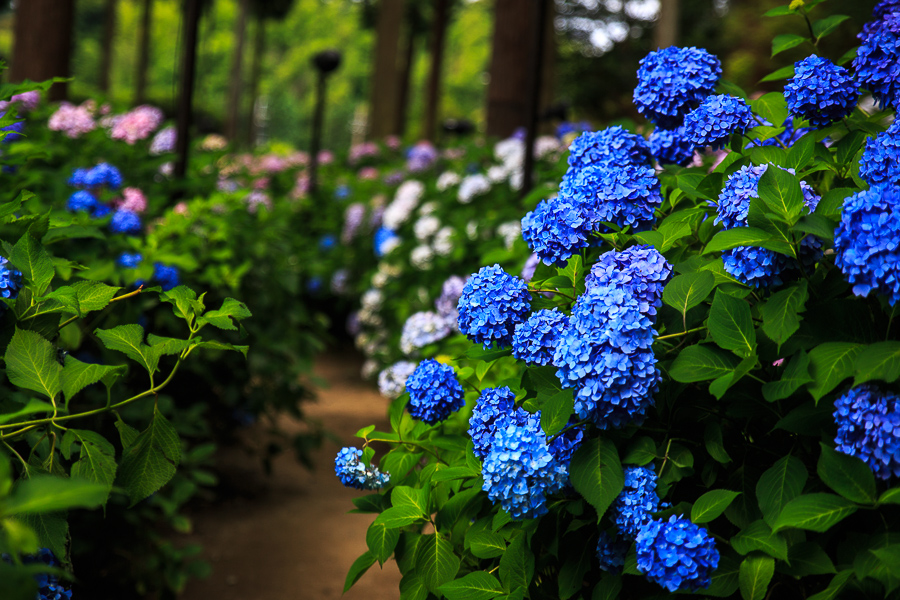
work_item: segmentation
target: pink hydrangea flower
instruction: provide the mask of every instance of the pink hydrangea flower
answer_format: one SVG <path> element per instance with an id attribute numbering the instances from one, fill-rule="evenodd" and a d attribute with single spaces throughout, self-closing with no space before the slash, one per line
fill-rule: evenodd
<path id="1" fill-rule="evenodd" d="M 49 118 L 48 127 L 50 130 L 63 132 L 68 137 L 75 139 L 88 132 L 96 128 L 96 124 L 94 120 L 92 112 L 84 106 L 76 106 L 67 102 L 62 102 L 54 114 Z"/>
<path id="2" fill-rule="evenodd" d="M 160 126 L 164 118 L 162 111 L 154 106 L 142 105 L 121 116 L 113 123 L 110 135 L 111 139 L 123 140 L 130 145 L 140 140 L 145 139 Z"/>
<path id="3" fill-rule="evenodd" d="M 188 206 L 186 202 L 182 201 L 182 202 L 177 203 L 173 209 L 174 213 L 179 215 L 188 216 L 190 212 Z"/>
<path id="4" fill-rule="evenodd" d="M 326 165 L 332 163 L 334 159 L 334 155 L 331 151 L 327 150 L 323 150 L 318 153 L 318 163 L 322 165 Z"/>
<path id="5" fill-rule="evenodd" d="M 147 199 L 141 190 L 137 188 L 129 187 L 123 190 L 123 194 L 124 198 L 120 205 L 121 208 L 132 211 L 132 212 L 141 213 L 145 212 L 147 208 Z"/>
<path id="6" fill-rule="evenodd" d="M 266 193 L 257 190 L 250 193 L 245 199 L 248 212 L 255 214 L 258 210 L 260 205 L 264 206 L 267 210 L 272 210 L 272 202 L 270 198 Z"/>
<path id="7" fill-rule="evenodd" d="M 363 167 L 358 173 L 358 178 L 362 180 L 373 180 L 378 178 L 378 172 L 376 168 L 372 167 Z"/>

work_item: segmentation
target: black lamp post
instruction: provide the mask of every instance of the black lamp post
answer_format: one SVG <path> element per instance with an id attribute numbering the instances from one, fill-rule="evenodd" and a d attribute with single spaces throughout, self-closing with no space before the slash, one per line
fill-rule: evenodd
<path id="1" fill-rule="evenodd" d="M 316 100 L 313 121 L 310 151 L 309 176 L 309 195 L 315 194 L 317 187 L 318 156 L 321 145 L 321 137 L 324 114 L 326 87 L 326 77 L 340 66 L 341 60 L 341 54 L 336 50 L 326 50 L 313 55 L 312 62 L 318 73 L 317 77 Z"/>

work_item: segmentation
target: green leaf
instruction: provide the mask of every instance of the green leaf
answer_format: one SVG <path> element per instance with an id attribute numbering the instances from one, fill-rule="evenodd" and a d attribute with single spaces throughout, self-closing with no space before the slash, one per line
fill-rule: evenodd
<path id="1" fill-rule="evenodd" d="M 703 254 L 722 251 L 744 246 L 759 246 L 770 241 L 772 237 L 771 233 L 761 229 L 749 227 L 739 227 L 717 232 L 703 250 Z"/>
<path id="2" fill-rule="evenodd" d="M 712 421 L 706 427 L 704 433 L 704 442 L 708 453 L 713 459 L 722 464 L 727 464 L 733 461 L 725 449 L 723 441 L 722 429 L 718 422 Z M 631 461 L 625 460 L 626 465 Z"/>
<path id="3" fill-rule="evenodd" d="M 16 386 L 43 394 L 52 399 L 61 391 L 62 387 L 60 373 L 62 368 L 57 361 L 57 352 L 55 347 L 38 333 L 17 328 L 6 350 L 5 359 L 9 381 Z"/>
<path id="4" fill-rule="evenodd" d="M 694 502 L 691 512 L 691 521 L 696 524 L 708 523 L 722 514 L 731 503 L 741 492 L 725 490 L 712 490 L 705 493 Z"/>
<path id="5" fill-rule="evenodd" d="M 796 223 L 804 209 L 804 199 L 798 177 L 780 168 L 769 167 L 760 178 L 758 185 L 758 191 L 759 197 L 773 213 L 777 215 L 790 224 Z"/>
<path id="6" fill-rule="evenodd" d="M 376 518 L 374 522 L 389 528 L 397 528 L 409 525 L 426 518 L 425 514 L 415 506 L 407 504 L 407 505 L 394 506 L 385 510 Z"/>
<path id="7" fill-rule="evenodd" d="M 725 393 L 742 378 L 757 366 L 758 362 L 758 358 L 754 353 L 741 361 L 732 373 L 720 376 L 709 385 L 709 392 L 718 399 L 722 399 Z"/>
<path id="8" fill-rule="evenodd" d="M 739 578 L 740 590 L 743 600 L 761 600 L 765 597 L 768 586 L 774 574 L 774 558 L 757 554 L 753 554 L 745 558 L 740 565 Z"/>
<path id="9" fill-rule="evenodd" d="M 72 287 L 75 292 L 79 309 L 77 314 L 82 315 L 89 312 L 101 310 L 107 306 L 115 295 L 121 288 L 107 285 L 103 283 L 95 281 L 82 281 L 75 283 Z"/>
<path id="10" fill-rule="evenodd" d="M 469 549 L 474 556 L 485 559 L 498 557 L 503 555 L 507 548 L 506 543 L 502 535 L 495 533 L 487 531 L 475 534 L 468 538 Z"/>
<path id="11" fill-rule="evenodd" d="M 113 366 L 84 363 L 66 354 L 64 367 L 62 371 L 62 390 L 66 400 L 70 400 L 80 391 L 87 386 L 102 380 L 107 387 L 111 387 L 112 383 L 127 372 L 126 365 Z"/>
<path id="12" fill-rule="evenodd" d="M 774 37 L 772 43 L 772 52 L 771 56 L 773 57 L 780 53 L 803 44 L 808 38 L 794 34 L 782 34 Z"/>
<path id="13" fill-rule="evenodd" d="M 892 383 L 900 377 L 900 342 L 894 341 L 886 341 L 869 345 L 862 350 L 856 359 L 854 367 L 856 372 L 853 386 L 875 379 L 888 383 Z"/>
<path id="14" fill-rule="evenodd" d="M 524 531 L 520 531 L 514 535 L 508 548 L 500 560 L 499 569 L 500 579 L 503 583 L 505 588 L 510 590 L 525 589 L 529 588 L 534 571 L 534 557 L 526 542 L 526 536 Z"/>
<path id="15" fill-rule="evenodd" d="M 594 438 L 586 442 L 575 452 L 570 465 L 570 479 L 574 487 L 596 510 L 598 519 L 602 517 L 613 501 L 623 488 L 624 484 L 624 475 L 615 446 L 609 439 Z"/>
<path id="16" fill-rule="evenodd" d="M 663 302 L 678 311 L 684 317 L 689 309 L 698 305 L 704 301 L 715 286 L 715 278 L 710 271 L 699 271 L 675 276 L 665 287 L 663 293 Z"/>
<path id="17" fill-rule="evenodd" d="M 774 528 L 774 524 L 781 513 L 786 504 L 801 494 L 808 476 L 806 468 L 800 460 L 795 457 L 789 455 L 778 460 L 771 468 L 764 472 L 757 483 L 756 490 L 757 500 L 765 521 L 769 526 Z"/>
<path id="18" fill-rule="evenodd" d="M 795 75 L 795 69 L 793 64 L 786 66 L 778 69 L 767 75 L 760 80 L 760 83 L 771 81 L 785 80 L 791 78 Z"/>
<path id="19" fill-rule="evenodd" d="M 796 13 L 796 9 L 790 8 L 790 4 L 785 4 L 771 9 L 765 12 L 763 16 L 768 17 L 772 17 L 783 16 L 792 14 Z"/>
<path id="20" fill-rule="evenodd" d="M 0 424 L 4 424 L 8 422 L 12 422 L 23 416 L 44 413 L 52 413 L 54 409 L 53 405 L 47 402 L 39 400 L 35 398 L 30 398 L 26 405 L 20 409 L 13 412 L 9 412 L 0 414 Z"/>
<path id="21" fill-rule="evenodd" d="M 215 350 L 223 350 L 240 352 L 246 359 L 249 348 L 247 345 L 234 345 L 213 340 L 202 341 L 193 345 L 197 348 L 203 348 Z M 196 340 L 199 338 L 193 338 Z"/>
<path id="22" fill-rule="evenodd" d="M 415 561 L 417 573 L 421 576 L 426 587 L 431 593 L 437 593 L 442 585 L 454 579 L 459 569 L 460 559 L 454 554 L 452 544 L 439 533 L 423 535 L 417 546 Z"/>
<path id="23" fill-rule="evenodd" d="M 669 374 L 675 381 L 686 383 L 715 379 L 724 375 L 731 374 L 740 361 L 733 354 L 725 352 L 714 346 L 706 344 L 689 346 L 680 352 L 670 367 Z"/>
<path id="24" fill-rule="evenodd" d="M 244 319 L 252 316 L 252 314 L 244 303 L 231 298 L 226 298 L 223 303 L 221 309 L 206 312 L 200 319 L 200 323 L 207 323 L 221 329 L 228 330 L 236 330 L 237 327 L 232 320 L 239 322 Z"/>
<path id="25" fill-rule="evenodd" d="M 825 590 L 808 597 L 808 600 L 832 600 L 838 596 L 853 574 L 853 570 L 844 570 L 835 575 Z"/>
<path id="26" fill-rule="evenodd" d="M 836 226 L 837 225 L 835 221 L 821 214 L 814 214 L 803 216 L 790 230 L 816 236 L 824 240 L 833 240 Z"/>
<path id="27" fill-rule="evenodd" d="M 479 473 L 466 466 L 461 466 L 459 467 L 447 467 L 437 470 L 430 480 L 434 482 L 448 481 L 456 479 L 464 479 L 478 477 Z"/>
<path id="28" fill-rule="evenodd" d="M 399 590 L 400 592 L 400 600 L 427 600 L 429 595 L 428 591 L 425 587 L 421 577 L 417 575 L 414 570 L 410 570 L 405 573 L 400 582 Z"/>
<path id="29" fill-rule="evenodd" d="M 834 188 L 825 193 L 817 206 L 814 214 L 822 215 L 828 217 L 839 218 L 844 202 L 856 190 L 849 188 L 841 187 L 839 188 Z"/>
<path id="30" fill-rule="evenodd" d="M 809 358 L 805 351 L 801 350 L 791 358 L 780 380 L 766 383 L 762 386 L 762 392 L 765 399 L 770 402 L 785 399 L 789 397 L 802 386 L 813 381 L 812 377 L 809 374 Z"/>
<path id="31" fill-rule="evenodd" d="M 897 487 L 886 491 L 879 497 L 878 504 L 900 504 L 900 487 Z"/>
<path id="32" fill-rule="evenodd" d="M 345 580 L 343 592 L 346 593 L 362 576 L 371 566 L 375 564 L 376 559 L 371 552 L 366 551 L 352 564 Z"/>
<path id="33" fill-rule="evenodd" d="M 826 36 L 832 32 L 843 22 L 850 17 L 846 15 L 836 14 L 813 22 L 812 27 L 813 33 L 818 40 Z"/>
<path id="34" fill-rule="evenodd" d="M 720 290 L 714 296 L 709 316 L 708 327 L 712 338 L 721 348 L 732 351 L 744 357 L 754 355 L 756 348 L 756 335 L 749 306 L 746 301 L 729 295 Z"/>
<path id="35" fill-rule="evenodd" d="M 83 479 L 38 475 L 21 481 L 15 486 L 12 492 L 0 506 L 0 514 L 7 516 L 44 513 L 52 513 L 75 508 L 96 508 L 105 502 L 109 489 L 104 485 Z"/>
<path id="36" fill-rule="evenodd" d="M 377 523 L 373 522 L 368 528 L 366 536 L 366 542 L 370 552 L 378 560 L 379 564 L 383 564 L 392 554 L 399 540 L 400 533 L 399 529 L 389 527 L 382 523 Z"/>
<path id="37" fill-rule="evenodd" d="M 202 303 L 198 303 L 197 296 L 193 290 L 184 285 L 180 285 L 170 290 L 160 294 L 160 300 L 169 303 L 173 305 L 173 314 L 177 317 L 187 321 L 191 321 L 195 313 L 202 312 Z"/>
<path id="38" fill-rule="evenodd" d="M 143 342 L 144 336 L 144 329 L 138 324 L 128 324 L 119 326 L 106 330 L 98 329 L 94 332 L 107 348 L 121 352 L 144 367 L 151 375 L 155 373 L 158 364 L 159 354 L 151 350 L 149 346 Z"/>
<path id="39" fill-rule="evenodd" d="M 866 504 L 873 504 L 876 499 L 876 486 L 873 472 L 861 459 L 838 452 L 824 443 L 820 443 L 821 453 L 817 466 L 817 473 L 824 483 L 833 490 L 845 498 L 854 502 Z"/>
<path id="40" fill-rule="evenodd" d="M 492 575 L 484 571 L 474 571 L 459 579 L 451 581 L 440 586 L 439 590 L 449 600 L 489 600 L 504 593 L 503 588 L 498 580 Z"/>
<path id="41" fill-rule="evenodd" d="M 812 575 L 835 574 L 836 570 L 831 560 L 818 543 L 812 542 L 803 542 L 790 547 L 788 554 L 789 564 L 782 567 L 788 574 L 797 577 Z"/>
<path id="42" fill-rule="evenodd" d="M 181 459 L 181 444 L 176 429 L 155 407 L 153 417 L 147 429 L 139 434 L 130 445 L 124 449 L 118 475 L 118 484 L 125 488 L 133 506 L 159 489 L 172 478 Z"/>
<path id="43" fill-rule="evenodd" d="M 799 328 L 801 318 L 799 314 L 805 310 L 805 304 L 808 299 L 808 285 L 806 280 L 801 280 L 795 284 L 774 294 L 760 306 L 760 312 L 763 322 L 762 327 L 767 336 L 778 345 L 779 349 Z"/>
<path id="44" fill-rule="evenodd" d="M 58 557 L 65 557 L 67 553 L 67 548 L 69 536 L 69 529 L 64 513 L 36 513 L 23 515 L 18 518 L 33 530 L 37 535 L 40 546 L 48 548 Z"/>
<path id="45" fill-rule="evenodd" d="M 815 145 L 816 143 L 814 134 L 808 134 L 803 136 L 791 145 L 788 154 L 787 160 L 785 166 L 799 171 L 807 166 L 813 159 L 815 155 Z M 793 65 L 789 68 L 793 74 Z"/>
<path id="46" fill-rule="evenodd" d="M 878 558 L 890 573 L 900 574 L 900 544 L 892 544 L 880 548 L 868 550 Z"/>
<path id="47" fill-rule="evenodd" d="M 116 473 L 117 467 L 115 459 L 115 449 L 111 443 L 98 433 L 88 430 L 69 429 L 65 434 L 65 438 L 71 437 L 73 441 L 77 440 L 81 445 L 79 460 L 72 465 L 70 475 L 74 478 L 79 477 L 105 486 L 108 491 L 112 488 Z"/>
<path id="48" fill-rule="evenodd" d="M 862 351 L 863 345 L 845 342 L 827 342 L 816 347 L 809 352 L 810 364 L 810 375 L 814 381 L 806 387 L 817 403 L 821 398 L 832 390 L 845 379 L 853 374 L 855 361 Z"/>
<path id="49" fill-rule="evenodd" d="M 698 593 L 716 597 L 732 597 L 739 587 L 740 569 L 740 559 L 732 552 L 722 549 L 720 552 L 720 559 L 719 564 L 713 572 L 711 576 L 711 585 L 705 590 L 698 590 Z"/>
<path id="50" fill-rule="evenodd" d="M 751 102 L 751 107 L 755 113 L 767 120 L 775 127 L 780 127 L 787 118 L 788 114 L 787 103 L 782 93 L 778 92 L 770 92 Z"/>
<path id="51" fill-rule="evenodd" d="M 856 506 L 850 501 L 836 495 L 825 493 L 816 493 L 798 496 L 785 505 L 772 527 L 775 532 L 790 528 L 802 529 L 820 532 L 825 531 L 857 510 Z"/>
<path id="52" fill-rule="evenodd" d="M 617 600 L 620 596 L 622 588 L 622 577 L 618 575 L 605 574 L 600 580 L 594 588 L 592 593 L 591 600 Z"/>
<path id="53" fill-rule="evenodd" d="M 392 505 L 396 507 L 405 505 L 410 506 L 414 506 L 422 516 L 428 514 L 428 491 L 424 489 L 414 488 L 407 486 L 397 486 L 392 490 L 391 497 Z"/>
<path id="54" fill-rule="evenodd" d="M 56 273 L 49 255 L 37 239 L 31 235 L 26 234 L 21 237 L 14 247 L 9 259 L 12 264 L 21 271 L 26 283 L 33 285 L 36 295 L 42 295 L 52 280 Z"/>
<path id="55" fill-rule="evenodd" d="M 645 465 L 653 461 L 657 457 L 656 450 L 656 445 L 652 438 L 645 436 L 640 436 L 631 442 L 625 455 L 621 462 L 625 464 L 641 466 Z"/>
<path id="56" fill-rule="evenodd" d="M 569 388 L 557 393 L 540 404 L 541 416 L 540 420 L 542 429 L 547 436 L 551 436 L 557 433 L 567 425 L 568 421 L 574 410 L 574 398 L 573 389 Z"/>
<path id="57" fill-rule="evenodd" d="M 558 579 L 559 600 L 567 600 L 582 590 L 586 573 L 590 570 L 592 562 L 596 549 L 592 544 L 572 543 L 563 538 L 561 546 L 561 564 Z"/>
<path id="58" fill-rule="evenodd" d="M 788 547 L 784 538 L 780 535 L 772 532 L 771 528 L 762 520 L 758 520 L 742 530 L 730 540 L 732 548 L 743 556 L 754 551 L 761 551 L 775 558 L 786 561 L 788 557 Z"/>

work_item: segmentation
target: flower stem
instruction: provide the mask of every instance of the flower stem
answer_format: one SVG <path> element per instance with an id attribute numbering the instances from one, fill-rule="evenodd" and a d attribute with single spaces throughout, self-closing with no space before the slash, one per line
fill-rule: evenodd
<path id="1" fill-rule="evenodd" d="M 679 333 L 669 334 L 662 336 L 658 336 L 656 339 L 657 341 L 662 340 L 669 339 L 682 336 L 691 333 L 701 331 L 707 329 L 705 325 L 697 328 L 690 329 Z"/>

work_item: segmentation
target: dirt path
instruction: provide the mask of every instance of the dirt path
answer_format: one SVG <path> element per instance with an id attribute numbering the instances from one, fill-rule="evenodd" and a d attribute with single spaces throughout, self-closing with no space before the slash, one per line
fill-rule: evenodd
<path id="1" fill-rule="evenodd" d="M 312 473 L 297 463 L 292 452 L 285 452 L 274 461 L 272 477 L 266 477 L 257 461 L 234 449 L 224 449 L 218 458 L 220 464 L 227 460 L 227 471 L 240 479 L 243 487 L 259 488 L 253 497 L 232 499 L 194 515 L 194 540 L 204 545 L 204 558 L 213 566 L 213 573 L 207 580 L 190 582 L 183 596 L 183 600 L 336 600 L 341 598 L 346 573 L 354 560 L 367 549 L 365 541 L 366 529 L 373 519 L 371 515 L 346 514 L 353 506 L 350 500 L 360 493 L 343 487 L 334 474 L 333 460 L 339 446 L 333 441 L 327 440 L 314 456 L 316 470 Z M 359 357 L 330 354 L 320 358 L 315 373 L 329 382 L 331 388 L 320 391 L 318 402 L 308 406 L 308 416 L 321 421 L 328 430 L 339 436 L 343 445 L 359 445 L 353 433 L 372 422 L 385 427 L 387 401 L 359 378 Z M 382 571 L 376 564 L 343 598 L 347 600 L 397 600 L 400 575 L 394 562 L 387 562 Z M 298 423 L 286 419 L 281 425 L 288 430 L 300 428 Z"/>

